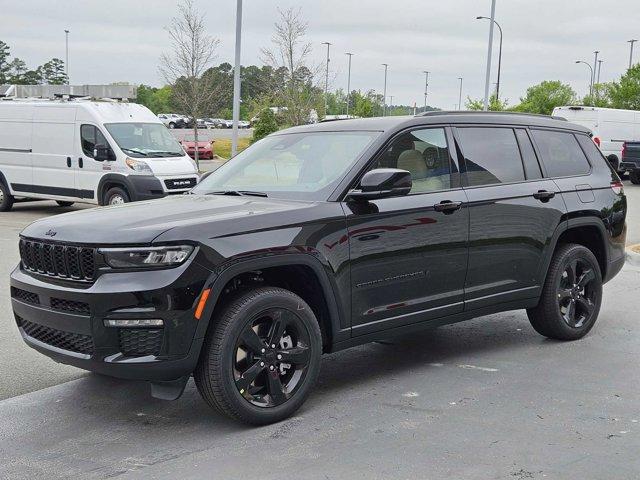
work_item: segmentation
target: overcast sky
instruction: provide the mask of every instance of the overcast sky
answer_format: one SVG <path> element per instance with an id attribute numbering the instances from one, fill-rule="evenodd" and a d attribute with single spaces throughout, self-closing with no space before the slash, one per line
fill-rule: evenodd
<path id="1" fill-rule="evenodd" d="M 269 43 L 279 8 L 300 6 L 309 24 L 308 39 L 313 45 L 314 62 L 322 62 L 327 52 L 321 42 L 331 41 L 332 88 L 346 87 L 347 51 L 353 52 L 352 89 L 383 91 L 382 63 L 390 63 L 387 94 L 394 96 L 393 104 L 423 104 L 424 70 L 430 70 L 429 104 L 445 109 L 453 109 L 458 100 L 458 77 L 464 77 L 463 97 L 483 97 L 489 22 L 475 19 L 478 15 L 489 15 L 491 0 L 372 0 L 360 1 L 338 0 L 244 0 L 243 48 L 242 61 L 243 65 L 259 63 L 259 49 Z M 11 53 L 34 67 L 55 56 L 65 60 L 64 28 L 70 30 L 70 77 L 73 84 L 99 84 L 120 81 L 161 85 L 157 60 L 168 44 L 168 36 L 164 28 L 177 12 L 176 2 L 169 0 L 106 0 L 94 1 L 46 0 L 4 1 L 0 21 L 0 39 L 11 45 Z M 601 81 L 616 79 L 627 68 L 629 51 L 628 39 L 640 37 L 640 1 L 633 0 L 497 0 L 496 19 L 504 30 L 501 95 L 515 105 L 528 86 L 544 80 L 558 79 L 570 83 L 579 94 L 584 94 L 588 86 L 588 66 L 573 63 L 579 58 L 593 63 L 595 49 L 603 60 Z M 233 61 L 235 14 L 235 0 L 195 0 L 198 8 L 206 16 L 210 33 L 220 39 L 217 61 Z M 496 28 L 494 64 L 497 68 L 498 33 Z M 640 62 L 640 48 L 637 43 L 636 59 Z M 491 80 L 495 83 L 496 71 L 494 67 Z"/>

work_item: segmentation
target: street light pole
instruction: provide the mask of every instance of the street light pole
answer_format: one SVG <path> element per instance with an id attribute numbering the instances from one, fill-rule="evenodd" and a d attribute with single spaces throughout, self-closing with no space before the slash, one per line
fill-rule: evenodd
<path id="1" fill-rule="evenodd" d="M 634 43 L 638 41 L 637 39 L 632 39 L 627 42 L 628 43 L 630 43 L 630 48 L 629 65 L 629 69 L 633 68 L 632 67 L 633 61 L 633 53 Z"/>
<path id="2" fill-rule="evenodd" d="M 393 95 L 388 96 L 390 97 L 389 107 L 393 107 Z"/>
<path id="3" fill-rule="evenodd" d="M 330 53 L 330 49 L 331 43 L 329 42 L 323 42 L 322 44 L 327 46 L 326 68 L 325 89 L 325 118 L 328 112 L 328 91 L 329 71 Z"/>
<path id="4" fill-rule="evenodd" d="M 384 63 L 381 65 L 385 67 L 384 81 L 383 98 L 383 116 L 387 115 L 386 114 L 386 101 L 387 81 L 387 76 L 388 68 L 389 64 Z"/>
<path id="5" fill-rule="evenodd" d="M 591 98 L 592 104 L 593 102 L 593 95 L 592 97 L 593 89 L 593 82 L 594 72 L 592 67 L 588 62 L 579 60 L 574 63 L 579 64 L 586 64 L 590 71 L 589 95 Z"/>
<path id="6" fill-rule="evenodd" d="M 459 95 L 458 110 L 461 110 L 462 93 L 463 83 L 463 77 L 458 77 L 458 79 L 460 82 L 459 91 Z"/>
<path id="7" fill-rule="evenodd" d="M 236 26 L 235 53 L 234 81 L 233 92 L 233 119 L 232 142 L 232 149 L 231 153 L 233 157 L 237 154 L 238 144 L 238 134 L 240 107 L 241 83 L 240 84 L 241 56 L 241 35 L 242 13 L 242 0 L 237 0 Z"/>
<path id="8" fill-rule="evenodd" d="M 349 113 L 350 93 L 351 69 L 351 65 L 353 53 L 348 53 L 348 52 L 344 54 L 348 56 L 348 78 L 347 87 L 346 108 L 346 114 L 348 118 Z"/>
<path id="9" fill-rule="evenodd" d="M 429 72 L 430 71 L 423 71 L 423 72 L 425 75 L 425 82 L 424 101 L 424 112 L 426 112 L 427 106 L 428 85 Z"/>
<path id="10" fill-rule="evenodd" d="M 595 85 L 596 81 L 597 64 L 598 60 L 598 54 L 601 52 L 597 51 L 594 51 L 595 56 L 593 68 L 593 74 L 592 85 Z"/>
<path id="11" fill-rule="evenodd" d="M 487 111 L 489 107 L 489 91 L 490 87 L 491 65 L 492 55 L 493 39 L 493 35 L 495 20 L 495 14 L 496 0 L 492 0 L 491 8 L 489 36 L 488 45 L 486 70 L 485 87 L 484 106 L 484 110 Z"/>
<path id="12" fill-rule="evenodd" d="M 601 60 L 598 60 L 597 80 L 597 84 L 600 84 L 600 80 L 601 66 L 603 62 L 603 60 L 599 59 Z"/>
<path id="13" fill-rule="evenodd" d="M 69 84 L 69 67 L 68 69 L 69 61 L 69 54 L 68 45 L 69 35 L 70 31 L 65 29 L 64 31 L 65 33 L 65 71 L 67 78 L 67 84 Z"/>
<path id="14" fill-rule="evenodd" d="M 493 20 L 493 21 L 498 28 L 500 33 L 499 50 L 498 71 L 497 71 L 496 94 L 496 99 L 499 99 L 500 82 L 501 74 L 501 60 L 502 56 L 503 34 L 502 29 L 500 25 L 497 21 Z M 484 19 L 491 20 L 489 17 L 479 16 L 475 19 Z"/>

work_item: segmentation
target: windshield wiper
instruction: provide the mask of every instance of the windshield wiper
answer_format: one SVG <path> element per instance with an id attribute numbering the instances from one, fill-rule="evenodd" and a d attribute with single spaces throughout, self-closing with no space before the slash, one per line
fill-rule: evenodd
<path id="1" fill-rule="evenodd" d="M 148 156 L 148 154 L 140 150 L 132 148 L 121 147 L 121 150 L 125 152 L 129 152 L 140 155 L 147 156 Z"/>
<path id="2" fill-rule="evenodd" d="M 242 190 L 226 190 L 224 191 L 216 191 L 207 193 L 207 195 L 220 195 L 241 196 L 249 196 L 268 197 L 267 193 L 261 192 Z"/>
<path id="3" fill-rule="evenodd" d="M 166 157 L 164 156 L 172 157 L 183 156 L 183 154 L 179 152 L 171 151 L 153 151 L 146 154 L 155 157 Z"/>

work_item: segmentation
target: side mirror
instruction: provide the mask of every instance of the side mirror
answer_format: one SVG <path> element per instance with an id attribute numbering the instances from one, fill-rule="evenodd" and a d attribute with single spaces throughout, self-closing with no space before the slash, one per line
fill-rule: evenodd
<path id="1" fill-rule="evenodd" d="M 106 145 L 101 144 L 97 144 L 94 148 L 93 155 L 94 160 L 99 161 L 106 161 L 110 160 L 110 148 Z"/>
<path id="2" fill-rule="evenodd" d="M 388 168 L 381 168 L 368 171 L 362 178 L 360 184 L 360 189 L 351 190 L 347 195 L 347 199 L 352 200 L 368 200 L 405 195 L 409 193 L 412 187 L 411 173 L 405 170 Z"/>

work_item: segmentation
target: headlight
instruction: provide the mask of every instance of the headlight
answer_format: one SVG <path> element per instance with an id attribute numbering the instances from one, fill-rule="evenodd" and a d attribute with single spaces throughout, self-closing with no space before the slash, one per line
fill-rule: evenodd
<path id="1" fill-rule="evenodd" d="M 180 246 L 139 247 L 123 248 L 102 248 L 98 251 L 103 255 L 107 264 L 113 268 L 141 268 L 166 267 L 175 266 L 180 264 L 187 260 L 195 247 L 187 245 Z"/>
<path id="2" fill-rule="evenodd" d="M 130 158 L 126 158 L 125 162 L 126 162 L 127 166 L 133 170 L 140 173 L 151 174 L 153 173 L 151 169 L 147 163 L 143 161 Z"/>

